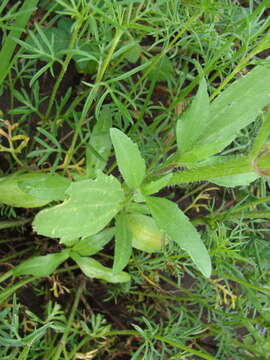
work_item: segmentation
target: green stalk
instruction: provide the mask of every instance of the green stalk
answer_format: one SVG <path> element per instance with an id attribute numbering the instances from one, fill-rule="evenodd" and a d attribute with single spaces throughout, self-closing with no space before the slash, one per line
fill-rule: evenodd
<path id="1" fill-rule="evenodd" d="M 27 360 L 28 355 L 31 348 L 31 345 L 27 344 L 27 346 L 26 344 L 23 350 L 20 354 L 20 355 L 17 360 Z"/>
<path id="2" fill-rule="evenodd" d="M 123 31 L 124 30 L 116 29 L 116 32 L 111 45 L 109 52 L 107 56 L 102 64 L 101 68 L 99 71 L 95 82 L 98 83 L 102 80 L 108 66 L 111 60 L 118 43 L 122 37 Z"/>
<path id="3" fill-rule="evenodd" d="M 193 23 L 202 15 L 202 11 L 200 11 L 200 12 L 194 15 L 188 20 L 186 24 L 182 25 L 181 23 L 180 28 L 180 30 L 175 36 L 171 42 L 169 43 L 167 47 L 162 50 L 160 54 L 156 55 L 156 57 L 154 57 L 152 62 L 138 81 L 133 87 L 130 92 L 129 95 L 130 96 L 134 93 L 138 87 L 149 74 L 151 72 L 166 53 L 174 47 L 179 39 L 181 38 Z"/>
<path id="4" fill-rule="evenodd" d="M 20 251 L 18 251 L 10 255 L 0 259 L 0 264 L 4 263 L 11 260 L 11 259 L 16 258 L 30 251 L 33 252 L 34 249 L 30 247 L 27 248 Z M 1 278 L 0 276 L 0 284 L 2 280 L 3 281 L 2 279 L 1 281 L 2 276 Z"/>
<path id="5" fill-rule="evenodd" d="M 252 172 L 252 167 L 250 159 L 247 157 L 240 157 L 238 158 L 226 160 L 223 162 L 203 166 L 191 169 L 175 172 L 168 184 L 168 185 L 173 185 L 180 184 L 188 182 L 193 182 L 206 180 L 217 177 L 228 176 L 245 173 Z"/>
<path id="6" fill-rule="evenodd" d="M 1 221 L 0 224 L 0 230 L 19 226 L 26 224 L 32 220 L 28 219 L 20 219 L 22 220 L 8 221 Z"/>
<path id="7" fill-rule="evenodd" d="M 98 91 L 101 82 L 109 64 L 111 60 L 118 43 L 124 31 L 117 29 L 115 35 L 108 53 L 101 67 L 98 72 L 95 82 L 94 86 L 90 92 L 85 103 L 81 116 L 77 124 L 71 144 L 71 145 L 66 155 L 66 158 L 64 164 L 64 170 L 66 170 L 72 158 L 78 137 L 83 123 L 90 109 Z"/>
<path id="8" fill-rule="evenodd" d="M 181 184 L 188 182 L 202 181 L 215 178 L 220 177 L 243 174 L 251 172 L 256 172 L 262 175 L 266 175 L 270 169 L 270 154 L 266 154 L 258 158 L 256 162 L 248 156 L 246 157 L 239 157 L 231 159 L 224 160 L 223 162 L 219 162 L 191 169 L 175 172 L 167 186 Z"/>
<path id="9" fill-rule="evenodd" d="M 17 56 L 14 56 L 14 52 L 17 45 L 17 43 L 13 38 L 20 38 L 21 34 L 24 32 L 30 17 L 35 10 L 37 4 L 39 0 L 25 0 L 22 5 L 20 9 L 20 13 L 17 17 L 13 25 L 13 29 L 11 30 L 6 38 L 4 43 L 0 52 L 0 85 L 2 84 L 5 78 L 9 72 L 14 63 L 17 59 Z"/>
<path id="10" fill-rule="evenodd" d="M 250 219 L 263 219 L 270 218 L 270 211 L 264 210 L 248 211 L 244 211 L 252 207 L 258 206 L 259 205 L 264 204 L 270 201 L 270 196 L 264 198 L 249 202 L 241 206 L 238 206 L 232 209 L 218 213 L 214 213 L 208 216 L 201 217 L 191 220 L 194 225 L 204 224 L 208 224 L 209 222 L 219 220 L 223 220 L 228 217 L 228 218 L 233 219 L 245 218 Z"/>
<path id="11" fill-rule="evenodd" d="M 53 360 L 58 360 L 63 352 L 73 323 L 79 303 L 81 295 L 84 289 L 85 284 L 85 280 L 82 280 L 76 293 L 75 299 L 71 310 L 70 316 L 68 320 L 67 327 L 66 325 L 65 331 L 57 347 L 54 355 L 52 359 Z"/>
<path id="12" fill-rule="evenodd" d="M 1 304 L 10 296 L 17 290 L 22 287 L 31 282 L 35 279 L 37 279 L 33 276 L 29 278 L 28 278 L 16 283 L 16 284 L 4 291 L 0 294 L 0 304 Z"/>
<path id="13" fill-rule="evenodd" d="M 0 283 L 4 281 L 13 275 L 13 270 L 10 270 L 8 271 L 2 275 L 0 277 Z"/>
<path id="14" fill-rule="evenodd" d="M 49 117 L 55 100 L 58 89 L 61 83 L 66 72 L 68 66 L 72 58 L 72 54 L 67 54 L 63 63 L 60 74 L 58 76 L 53 88 L 50 98 L 47 110 L 45 115 L 45 119 L 46 121 Z M 77 26 L 72 34 L 71 41 L 70 39 L 69 49 L 72 49 L 78 37 L 78 33 L 81 26 Z"/>
<path id="15" fill-rule="evenodd" d="M 210 360 L 217 360 L 217 358 L 211 355 L 201 351 L 195 350 L 192 348 L 174 341 L 162 336 L 157 335 L 153 335 L 153 339 L 155 339 L 168 344 L 176 348 L 186 351 L 191 354 L 195 355 L 203 359 Z M 110 331 L 103 335 L 104 336 L 116 336 L 120 335 L 127 336 L 131 335 L 136 336 L 140 336 L 142 335 L 138 332 L 134 330 L 120 330 L 118 331 Z"/>
<path id="16" fill-rule="evenodd" d="M 237 65 L 234 69 L 224 80 L 216 90 L 211 94 L 210 99 L 211 100 L 213 100 L 224 88 L 234 77 L 237 74 L 246 66 L 247 66 L 250 60 L 251 59 L 256 55 L 262 51 L 269 47 L 269 39 L 266 37 L 269 37 L 269 33 L 267 32 L 265 37 L 264 37 L 250 53 L 241 58 Z"/>

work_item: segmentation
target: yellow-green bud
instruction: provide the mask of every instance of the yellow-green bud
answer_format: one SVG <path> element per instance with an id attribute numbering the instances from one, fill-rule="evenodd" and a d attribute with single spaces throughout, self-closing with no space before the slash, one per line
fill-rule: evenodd
<path id="1" fill-rule="evenodd" d="M 140 250 L 151 253 L 157 251 L 161 251 L 162 245 L 165 241 L 165 236 L 163 232 L 158 228 L 153 218 L 149 216 L 144 215 L 140 214 L 131 214 L 127 216 L 128 224 L 130 228 L 132 235 L 132 246 Z"/>

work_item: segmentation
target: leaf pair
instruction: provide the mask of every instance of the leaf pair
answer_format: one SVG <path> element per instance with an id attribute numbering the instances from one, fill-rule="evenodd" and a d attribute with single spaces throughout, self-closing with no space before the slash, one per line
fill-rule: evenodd
<path id="1" fill-rule="evenodd" d="M 148 207 L 160 230 L 162 230 L 183 249 L 189 254 L 198 268 L 205 276 L 209 277 L 211 273 L 211 261 L 208 253 L 201 239 L 199 234 L 189 220 L 178 207 L 178 206 L 169 200 L 145 196 L 145 200 Z M 145 163 L 137 147 L 127 136 L 117 129 L 112 129 L 111 134 L 112 142 L 115 150 L 118 167 L 125 181 L 130 188 L 137 189 L 141 185 L 145 175 Z M 131 215 L 127 215 L 125 219 L 123 215 L 118 219 L 119 229 L 119 233 L 116 237 L 116 244 L 114 268 L 116 271 L 123 268 L 127 263 L 131 250 L 132 242 L 129 238 L 135 235 L 129 232 L 131 219 Z M 155 182 L 149 183 L 146 187 L 142 187 L 142 192 L 149 193 L 155 192 L 166 185 L 170 178 L 170 174 Z M 149 222 L 154 220 L 144 215 L 136 215 L 145 217 L 145 221 L 140 224 L 133 214 L 133 231 L 135 223 L 135 229 L 141 227 L 138 232 L 145 228 L 149 228 Z M 145 245 L 144 250 L 154 249 L 156 239 L 154 235 L 155 231 L 151 229 L 149 237 L 143 240 Z M 158 248 L 160 245 L 160 239 L 156 243 Z M 139 239 L 139 247 L 143 247 L 143 241 L 141 244 Z"/>
<path id="2" fill-rule="evenodd" d="M 77 252 L 71 251 L 67 249 L 62 251 L 62 252 L 50 254 L 43 256 L 37 256 L 29 259 L 23 262 L 19 265 L 12 271 L 15 276 L 24 275 L 31 275 L 37 277 L 45 277 L 50 275 L 56 270 L 59 265 L 65 261 L 70 257 L 76 262 L 85 275 L 91 278 L 95 278 L 104 280 L 110 282 L 115 283 L 122 282 L 126 282 L 130 280 L 130 276 L 124 272 L 119 272 L 115 275 L 111 269 L 104 266 L 100 263 L 92 258 L 80 256 Z"/>
<path id="3" fill-rule="evenodd" d="M 199 89 L 190 107 L 178 121 L 176 130 L 179 158 L 179 162 L 195 162 L 203 160 L 221 151 L 233 141 L 237 136 L 240 130 L 248 125 L 255 120 L 258 114 L 269 102 L 269 91 L 270 71 L 267 67 L 257 66 L 246 75 L 237 80 L 224 91 L 210 104 L 207 92 L 207 85 L 204 79 L 200 83 Z"/>
<path id="4" fill-rule="evenodd" d="M 43 210 L 37 214 L 33 223 L 33 227 L 39 234 L 50 237 L 56 238 L 60 238 L 62 243 L 68 243 L 81 237 L 93 235 L 102 230 L 119 211 L 122 207 L 122 203 L 124 200 L 124 193 L 119 182 L 115 177 L 106 175 L 100 172 L 95 180 L 84 180 L 72 183 L 66 191 L 67 199 L 61 204 L 48 209 Z"/>

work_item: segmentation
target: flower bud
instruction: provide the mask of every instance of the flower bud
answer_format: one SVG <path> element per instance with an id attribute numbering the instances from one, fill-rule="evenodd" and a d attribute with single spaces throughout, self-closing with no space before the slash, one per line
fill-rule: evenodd
<path id="1" fill-rule="evenodd" d="M 163 232 L 158 228 L 153 218 L 152 217 L 140 214 L 131 214 L 127 216 L 128 225 L 131 231 L 132 235 L 132 246 L 140 250 L 151 253 L 157 251 L 161 251 L 162 245 L 165 241 L 165 236 Z"/>

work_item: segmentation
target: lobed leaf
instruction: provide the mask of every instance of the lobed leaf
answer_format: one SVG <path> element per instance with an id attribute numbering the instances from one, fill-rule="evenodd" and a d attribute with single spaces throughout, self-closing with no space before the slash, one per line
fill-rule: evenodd
<path id="1" fill-rule="evenodd" d="M 95 180 L 84 180 L 72 183 L 65 193 L 69 197 L 62 204 L 40 211 L 36 216 L 33 223 L 33 227 L 36 232 L 42 235 L 55 238 L 61 238 L 62 243 L 68 242 L 81 237 L 90 236 L 95 234 L 104 228 L 117 213 L 121 209 L 124 198 L 124 193 L 119 182 L 115 177 L 105 175 L 100 172 Z"/>

